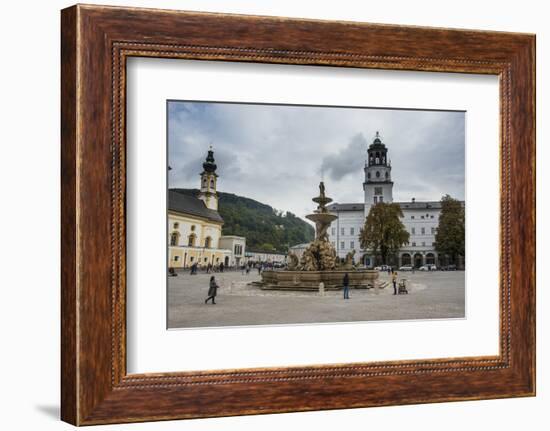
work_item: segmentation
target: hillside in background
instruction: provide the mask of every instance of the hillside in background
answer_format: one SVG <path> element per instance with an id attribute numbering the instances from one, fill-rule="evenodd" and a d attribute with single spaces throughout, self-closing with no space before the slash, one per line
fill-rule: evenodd
<path id="1" fill-rule="evenodd" d="M 314 239 L 314 228 L 302 219 L 289 212 L 278 211 L 270 206 L 248 198 L 229 193 L 218 192 L 219 200 L 219 212 L 224 220 L 222 235 L 236 235 L 246 237 L 247 249 L 254 250 L 287 252 L 289 247 L 300 243 L 309 242 Z M 184 194 L 198 196 L 199 190 L 195 189 L 178 189 L 171 189 Z"/>

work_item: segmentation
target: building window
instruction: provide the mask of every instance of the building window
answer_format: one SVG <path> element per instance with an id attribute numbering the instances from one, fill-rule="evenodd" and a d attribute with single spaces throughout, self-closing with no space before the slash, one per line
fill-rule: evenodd
<path id="1" fill-rule="evenodd" d="M 432 227 L 431 229 L 431 233 L 432 235 L 435 234 L 435 227 Z"/>
<path id="2" fill-rule="evenodd" d="M 383 201 L 383 196 L 379 196 L 379 202 L 382 203 Z"/>
<path id="3" fill-rule="evenodd" d="M 377 196 L 374 196 L 373 201 L 374 199 L 374 204 L 377 204 L 378 203 L 378 199 Z"/>
<path id="4" fill-rule="evenodd" d="M 341 229 L 341 235 L 345 235 L 345 229 L 343 226 Z"/>
<path id="5" fill-rule="evenodd" d="M 192 255 L 190 258 L 190 262 L 193 262 L 194 261 L 194 257 Z"/>
<path id="6" fill-rule="evenodd" d="M 343 241 L 341 241 L 340 246 L 341 249 L 344 249 L 345 247 L 345 242 Z"/>
<path id="7" fill-rule="evenodd" d="M 173 224 L 173 228 L 175 229 L 178 229 L 179 228 L 179 224 L 180 223 L 176 222 Z"/>
<path id="8" fill-rule="evenodd" d="M 390 179 L 389 178 L 389 172 L 386 172 L 385 175 L 386 180 Z"/>
<path id="9" fill-rule="evenodd" d="M 354 249 L 354 241 L 350 241 L 350 249 Z"/>
<path id="10" fill-rule="evenodd" d="M 189 247 L 193 247 L 195 246 L 195 242 L 196 236 L 195 234 L 190 234 L 188 238 L 188 245 Z"/>
<path id="11" fill-rule="evenodd" d="M 421 234 L 424 235 L 425 233 L 425 229 L 423 226 L 421 229 Z"/>
<path id="12" fill-rule="evenodd" d="M 422 242 L 422 246 L 425 247 L 426 243 L 425 245 L 425 242 Z"/>
<path id="13" fill-rule="evenodd" d="M 205 243 L 205 248 L 211 248 L 212 246 L 212 239 L 209 235 L 207 238 L 206 236 Z"/>
<path id="14" fill-rule="evenodd" d="M 242 245 L 240 244 L 235 244 L 234 247 L 234 254 L 237 255 L 241 255 L 242 253 Z"/>
<path id="15" fill-rule="evenodd" d="M 170 245 L 173 246 L 177 246 L 178 244 L 179 237 L 179 233 L 177 232 L 173 232 L 170 237 Z"/>
<path id="16" fill-rule="evenodd" d="M 190 229 L 192 230 L 190 231 L 195 231 L 196 227 L 195 225 L 192 225 Z"/>
<path id="17" fill-rule="evenodd" d="M 413 215 L 411 215 L 411 219 L 415 219 L 415 216 Z"/>
<path id="18" fill-rule="evenodd" d="M 415 235 L 415 227 L 412 227 L 411 230 L 411 234 L 414 235 Z"/>
<path id="19" fill-rule="evenodd" d="M 204 257 L 204 262 L 207 262 L 208 260 L 208 258 L 206 257 Z"/>
<path id="20" fill-rule="evenodd" d="M 376 171 L 376 178 L 380 178 L 380 172 L 378 171 Z"/>
<path id="21" fill-rule="evenodd" d="M 214 181 L 213 177 L 210 181 L 210 188 L 213 189 L 214 189 Z"/>
<path id="22" fill-rule="evenodd" d="M 382 195 L 383 193 L 383 188 L 381 187 L 375 187 L 374 190 L 374 194 L 377 195 Z"/>
<path id="23" fill-rule="evenodd" d="M 423 214 L 421 217 L 421 219 L 424 219 L 425 218 Z"/>
<path id="24" fill-rule="evenodd" d="M 370 179 L 371 178 L 371 174 L 369 171 L 367 174 L 367 178 Z"/>
<path id="25" fill-rule="evenodd" d="M 430 218 L 433 219 L 434 217 L 434 215 L 431 215 Z"/>
<path id="26" fill-rule="evenodd" d="M 350 235 L 354 235 L 354 227 L 351 227 L 350 230 Z"/>
<path id="27" fill-rule="evenodd" d="M 179 256 L 175 255 L 177 256 L 174 256 L 174 260 L 175 262 L 179 261 Z"/>
<path id="28" fill-rule="evenodd" d="M 412 242 L 412 247 L 416 247 L 416 242 Z"/>
<path id="29" fill-rule="evenodd" d="M 336 228 L 333 227 L 331 230 L 331 233 L 333 236 L 336 235 Z"/>

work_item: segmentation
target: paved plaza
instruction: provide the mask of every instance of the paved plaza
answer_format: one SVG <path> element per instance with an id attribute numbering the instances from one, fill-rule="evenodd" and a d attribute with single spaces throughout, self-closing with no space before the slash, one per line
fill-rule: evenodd
<path id="1" fill-rule="evenodd" d="M 194 275 L 184 272 L 168 279 L 168 328 L 175 328 L 314 323 L 417 319 L 452 318 L 465 318 L 465 280 L 463 271 L 443 272 L 399 272 L 399 280 L 406 277 L 409 295 L 393 295 L 393 289 L 390 283 L 383 289 L 356 290 L 351 288 L 350 300 L 344 300 L 342 291 L 326 291 L 323 297 L 317 292 L 275 291 L 263 290 L 249 283 L 260 280 L 260 276 L 254 270 L 247 275 L 238 272 L 213 273 L 220 287 L 215 305 L 203 303 L 207 296 L 210 274 L 201 273 Z M 389 281 L 389 274 L 380 272 L 380 281 Z"/>

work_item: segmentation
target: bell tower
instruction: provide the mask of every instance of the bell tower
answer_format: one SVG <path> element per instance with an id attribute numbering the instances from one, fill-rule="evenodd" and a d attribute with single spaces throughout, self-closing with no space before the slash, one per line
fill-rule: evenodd
<path id="1" fill-rule="evenodd" d="M 203 171 L 200 175 L 201 177 L 201 183 L 200 192 L 198 196 L 205 204 L 207 208 L 218 211 L 218 196 L 216 190 L 218 176 L 216 173 L 217 166 L 214 159 L 214 153 L 211 145 L 210 147 L 205 161 L 203 164 Z"/>
<path id="2" fill-rule="evenodd" d="M 382 141 L 379 132 L 377 131 L 374 139 L 367 151 L 367 158 L 364 169 L 365 173 L 365 180 L 363 184 L 365 200 L 365 218 L 373 205 L 382 202 L 393 202 L 393 197 L 392 193 L 393 189 L 393 182 L 391 178 L 391 162 L 388 158 L 388 151 L 385 145 Z"/>

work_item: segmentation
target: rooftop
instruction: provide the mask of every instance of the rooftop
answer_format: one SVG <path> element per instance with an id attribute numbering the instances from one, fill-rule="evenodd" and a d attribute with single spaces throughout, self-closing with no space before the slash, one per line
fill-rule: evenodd
<path id="1" fill-rule="evenodd" d="M 402 209 L 442 209 L 441 201 L 411 201 L 407 202 L 393 202 L 399 204 Z M 335 203 L 328 206 L 329 211 L 364 211 L 364 203 Z M 464 202 L 461 203 L 464 205 Z"/>
<path id="2" fill-rule="evenodd" d="M 223 223 L 223 219 L 217 211 L 207 208 L 203 201 L 196 197 L 181 193 L 173 190 L 169 190 L 168 195 L 168 210 L 183 213 L 207 219 L 214 222 Z"/>

